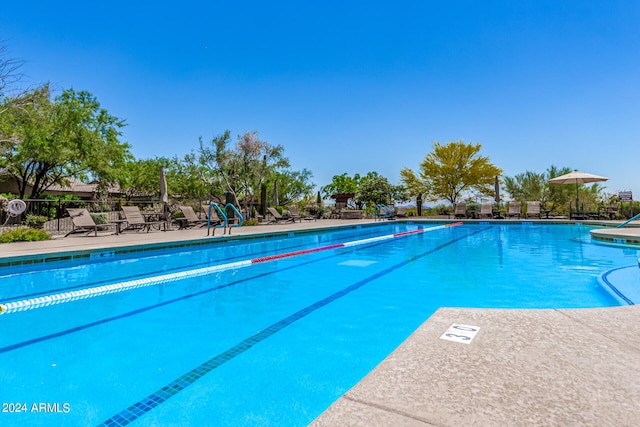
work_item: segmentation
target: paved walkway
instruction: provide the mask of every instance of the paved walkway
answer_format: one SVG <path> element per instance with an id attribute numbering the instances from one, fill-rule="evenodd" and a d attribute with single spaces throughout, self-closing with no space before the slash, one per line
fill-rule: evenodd
<path id="1" fill-rule="evenodd" d="M 461 309 L 441 308 L 375 369 L 314 421 L 313 426 L 510 426 L 640 426 L 640 305 L 604 309 L 518 310 Z M 219 229 L 215 237 L 207 236 L 206 228 L 187 230 L 159 231 L 90 237 L 78 235 L 41 242 L 23 242 L 0 245 L 0 259 L 121 246 L 225 238 Z M 371 223 L 371 220 L 322 220 L 313 222 L 233 228 L 232 235 L 263 234 L 312 228 Z M 471 341 L 449 341 L 441 338 L 454 323 L 477 327 L 478 331 Z M 640 229 L 626 228 L 606 232 L 611 236 L 630 239 L 640 235 Z M 458 329 L 461 340 L 472 332 Z"/>

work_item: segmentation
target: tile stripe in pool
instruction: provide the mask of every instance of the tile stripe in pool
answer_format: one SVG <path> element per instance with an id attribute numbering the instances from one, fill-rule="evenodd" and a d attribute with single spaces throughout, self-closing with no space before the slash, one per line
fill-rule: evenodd
<path id="1" fill-rule="evenodd" d="M 609 280 L 609 276 L 617 272 L 629 270 L 636 271 L 637 266 L 623 266 L 625 267 L 620 267 L 609 270 L 603 274 L 599 279 L 599 281 L 609 287 L 612 291 L 612 292 L 629 305 L 635 305 L 635 303 L 622 292 Z M 640 259 L 639 261 L 639 268 L 640 266 Z"/>
<path id="2" fill-rule="evenodd" d="M 321 308 L 345 296 L 369 283 L 394 271 L 412 262 L 422 258 L 475 234 L 479 233 L 485 230 L 480 230 L 458 237 L 418 255 L 414 256 L 387 268 L 323 299 L 297 312 L 292 315 L 273 324 L 263 330 L 244 340 L 224 352 L 219 354 L 171 382 L 157 391 L 108 419 L 98 426 L 102 427 L 111 427 L 127 425 L 161 404 L 187 387 L 203 376 L 257 344 L 288 326 Z"/>
<path id="3" fill-rule="evenodd" d="M 242 268 L 258 263 L 296 256 L 332 249 L 367 244 L 409 235 L 442 229 L 463 224 L 460 222 L 382 236 L 303 250 L 274 255 L 250 260 L 241 261 L 214 266 L 151 277 L 74 291 L 66 292 L 45 296 L 0 304 L 0 314 L 5 314 L 23 311 L 95 297 L 145 287 L 152 286 L 188 278 L 197 277 L 227 270 Z"/>
<path id="4" fill-rule="evenodd" d="M 236 281 L 231 282 L 211 288 L 170 300 L 111 317 L 103 319 L 87 324 L 82 325 L 66 330 L 57 332 L 46 336 L 40 337 L 3 347 L 0 347 L 0 353 L 4 353 L 16 350 L 20 348 L 59 337 L 72 333 L 78 332 L 92 327 L 131 316 L 180 301 L 187 299 L 196 297 L 243 282 L 265 276 L 277 273 L 277 272 L 299 267 L 306 264 L 322 260 L 321 258 L 294 265 L 288 267 L 280 268 L 279 270 L 261 274 Z M 383 242 L 378 242 L 373 245 L 383 244 Z M 328 257 L 333 257 L 333 254 Z"/>

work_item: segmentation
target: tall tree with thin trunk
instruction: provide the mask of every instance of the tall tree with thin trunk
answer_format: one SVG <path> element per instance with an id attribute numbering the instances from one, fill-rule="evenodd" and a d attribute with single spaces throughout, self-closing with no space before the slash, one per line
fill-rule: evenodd
<path id="1" fill-rule="evenodd" d="M 289 161 L 284 155 L 284 148 L 280 145 L 274 145 L 260 139 L 257 132 L 248 132 L 239 136 L 234 147 L 230 147 L 231 143 L 230 131 L 226 132 L 213 138 L 208 145 L 201 140 L 199 152 L 202 163 L 207 165 L 214 171 L 228 193 L 232 194 L 236 206 L 243 206 L 247 212 L 251 202 L 257 201 L 261 186 L 269 174 L 289 167 Z"/>

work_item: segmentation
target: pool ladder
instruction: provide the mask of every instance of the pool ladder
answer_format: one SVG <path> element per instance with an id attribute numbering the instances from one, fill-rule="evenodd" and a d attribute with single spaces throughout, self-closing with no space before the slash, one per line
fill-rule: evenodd
<path id="1" fill-rule="evenodd" d="M 376 219 L 381 219 L 379 220 L 387 219 L 391 219 L 393 216 L 393 210 L 387 206 L 383 204 L 377 204 L 374 208 L 374 215 Z"/>
<path id="2" fill-rule="evenodd" d="M 207 232 L 208 236 L 211 228 L 211 209 L 214 208 L 218 216 L 218 217 L 222 219 L 223 223 L 222 225 L 214 225 L 213 235 L 215 235 L 215 228 L 224 228 L 224 234 L 226 234 L 228 226 L 229 232 L 231 235 L 231 227 L 238 227 L 243 225 L 244 217 L 239 211 L 232 203 L 227 203 L 222 209 L 216 202 L 211 202 L 208 209 Z M 237 216 L 240 221 L 236 224 L 231 224 L 225 211 L 229 208 L 232 209 Z"/>

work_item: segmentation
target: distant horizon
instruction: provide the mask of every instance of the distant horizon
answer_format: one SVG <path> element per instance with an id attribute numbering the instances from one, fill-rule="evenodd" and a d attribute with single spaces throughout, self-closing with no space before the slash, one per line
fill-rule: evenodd
<path id="1" fill-rule="evenodd" d="M 317 189 L 330 183 L 334 175 L 377 172 L 393 183 L 400 183 L 400 170 L 406 166 L 416 171 L 434 142 L 462 141 L 482 144 L 481 153 L 511 177 L 527 171 L 543 173 L 552 165 L 609 177 L 603 184 L 608 195 L 627 190 L 640 200 L 638 169 L 640 124 L 636 117 L 640 101 L 638 41 L 640 37 L 640 3 L 619 1 L 601 3 L 514 2 L 503 0 L 486 3 L 463 0 L 454 4 L 409 0 L 398 5 L 380 1 L 266 4 L 249 0 L 240 4 L 195 1 L 182 7 L 161 1 L 148 5 L 115 0 L 107 6 L 73 0 L 62 4 L 39 0 L 28 0 L 6 4 L 0 17 L 0 38 L 7 48 L 6 57 L 24 60 L 22 87 L 49 82 L 57 89 L 89 90 L 109 113 L 127 121 L 122 140 L 128 142 L 136 159 L 183 156 L 198 148 L 198 137 L 208 140 L 228 129 L 234 137 L 247 131 L 257 131 L 262 139 L 283 146 L 294 170 L 309 169 Z"/>

